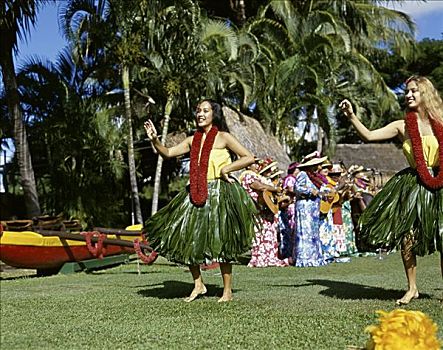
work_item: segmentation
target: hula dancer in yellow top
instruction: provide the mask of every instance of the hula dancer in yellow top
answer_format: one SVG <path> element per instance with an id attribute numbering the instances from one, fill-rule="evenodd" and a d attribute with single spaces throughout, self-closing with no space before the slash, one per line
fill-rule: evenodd
<path id="1" fill-rule="evenodd" d="M 179 193 L 169 204 L 146 221 L 145 228 L 150 244 L 155 251 L 172 261 L 188 265 L 194 281 L 194 289 L 186 300 L 190 302 L 207 291 L 202 279 L 199 265 L 203 263 L 219 262 L 224 286 L 223 294 L 219 302 L 232 301 L 232 267 L 231 262 L 236 260 L 239 255 L 249 250 L 253 238 L 256 211 L 254 203 L 242 187 L 229 176 L 230 172 L 242 169 L 254 163 L 254 157 L 237 139 L 227 132 L 218 129 L 223 125 L 221 105 L 212 100 L 206 99 L 199 102 L 196 112 L 197 132 L 177 145 L 167 149 L 158 139 L 156 129 L 150 119 L 144 125 L 148 137 L 155 148 L 163 158 L 176 157 L 190 152 L 190 185 Z M 231 163 L 229 151 L 235 153 L 238 159 Z"/>
<path id="2" fill-rule="evenodd" d="M 347 99 L 338 104 L 364 141 L 378 141 L 399 137 L 403 143 L 403 150 L 410 166 L 393 176 L 374 198 L 362 214 L 359 222 L 363 235 L 367 235 L 372 244 L 385 243 L 392 247 L 401 246 L 401 252 L 408 283 L 408 290 L 402 298 L 397 300 L 397 304 L 407 304 L 419 295 L 416 283 L 416 254 L 421 256 L 440 251 L 442 277 L 443 275 L 443 168 L 443 102 L 437 91 L 427 78 L 419 76 L 412 76 L 406 82 L 405 96 L 407 108 L 405 119 L 395 121 L 382 128 L 370 131 L 359 121 L 354 112 L 351 104 Z"/>

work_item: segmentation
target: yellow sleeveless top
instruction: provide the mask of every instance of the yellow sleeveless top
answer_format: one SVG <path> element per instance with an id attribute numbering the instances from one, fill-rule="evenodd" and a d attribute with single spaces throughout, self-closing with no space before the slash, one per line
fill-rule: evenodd
<path id="1" fill-rule="evenodd" d="M 212 180 L 220 178 L 220 170 L 225 166 L 231 163 L 231 158 L 228 149 L 212 149 L 210 155 L 208 163 L 207 179 Z"/>
<path id="2" fill-rule="evenodd" d="M 436 137 L 432 135 L 421 136 L 422 141 L 424 158 L 428 167 L 435 167 L 439 166 L 439 146 L 438 141 Z M 413 155 L 412 144 L 410 139 L 408 139 L 403 142 L 403 152 L 405 155 L 409 164 L 412 168 L 416 168 L 416 164 Z"/>

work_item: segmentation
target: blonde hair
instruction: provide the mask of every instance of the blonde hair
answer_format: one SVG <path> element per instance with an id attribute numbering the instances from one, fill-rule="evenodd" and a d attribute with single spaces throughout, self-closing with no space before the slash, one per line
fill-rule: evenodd
<path id="1" fill-rule="evenodd" d="M 406 80 L 406 84 L 412 81 L 416 82 L 422 101 L 423 109 L 426 114 L 431 118 L 437 121 L 441 124 L 443 124 L 443 103 L 442 99 L 430 80 L 425 77 L 421 76 L 416 76 L 414 75 Z"/>

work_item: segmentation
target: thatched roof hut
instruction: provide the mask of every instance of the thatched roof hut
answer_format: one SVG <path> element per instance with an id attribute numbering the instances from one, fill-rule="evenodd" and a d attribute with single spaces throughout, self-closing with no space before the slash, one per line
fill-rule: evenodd
<path id="1" fill-rule="evenodd" d="M 176 145 L 183 141 L 187 136 L 185 132 L 173 132 L 175 133 L 170 133 L 168 134 L 166 139 L 165 146 L 168 147 L 168 148 Z"/>
<path id="2" fill-rule="evenodd" d="M 270 157 L 277 161 L 280 169 L 286 170 L 291 161 L 289 157 L 276 137 L 267 134 L 261 125 L 256 119 L 246 116 L 227 107 L 223 107 L 223 111 L 228 128 L 230 133 L 234 136 L 249 150 L 257 157 L 262 158 Z"/>
<path id="3" fill-rule="evenodd" d="M 382 175 L 385 180 L 393 176 L 397 172 L 409 166 L 403 154 L 402 150 L 399 146 L 392 143 L 381 144 L 377 143 L 370 143 L 368 144 L 337 144 L 335 154 L 332 158 L 333 162 L 337 162 L 342 160 L 347 167 L 353 164 L 361 165 L 366 168 L 375 169 Z"/>

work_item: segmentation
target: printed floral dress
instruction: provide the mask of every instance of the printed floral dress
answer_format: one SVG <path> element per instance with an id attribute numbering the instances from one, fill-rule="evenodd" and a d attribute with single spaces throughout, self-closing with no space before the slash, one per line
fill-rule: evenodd
<path id="1" fill-rule="evenodd" d="M 357 251 L 356 241 L 354 227 L 352 220 L 351 207 L 350 201 L 348 200 L 343 202 L 342 206 L 342 210 L 343 228 L 345 240 L 345 251 L 340 253 L 340 255 L 348 255 L 356 253 Z"/>
<path id="2" fill-rule="evenodd" d="M 317 189 L 308 176 L 306 172 L 301 171 L 296 179 L 295 188 L 296 192 L 300 194 L 300 198 L 298 198 L 295 206 L 296 212 L 295 241 L 293 254 L 293 258 L 295 262 L 295 266 L 301 267 L 322 266 L 326 264 L 323 256 L 319 231 L 320 217 L 319 219 L 320 212 L 319 208 L 320 198 L 312 196 L 312 190 Z"/>
<path id="3" fill-rule="evenodd" d="M 336 225 L 333 224 L 333 220 L 332 209 L 326 214 L 320 213 L 319 227 L 319 231 L 323 254 L 325 260 L 330 261 L 339 256 L 338 250 L 340 249 L 340 232 L 338 232 Z M 343 236 L 342 243 L 344 240 L 344 234 Z"/>
<path id="4" fill-rule="evenodd" d="M 256 204 L 259 211 L 259 225 L 255 226 L 255 237 L 252 244 L 251 253 L 251 259 L 247 266 L 250 267 L 289 266 L 288 259 L 280 260 L 278 254 L 278 214 L 274 214 L 264 205 L 259 202 L 259 195 L 255 190 L 251 188 L 251 184 L 257 180 L 265 184 L 272 185 L 272 183 L 267 179 L 253 172 L 249 172 L 240 178 L 242 185 L 252 198 Z"/>
<path id="5" fill-rule="evenodd" d="M 292 255 L 295 236 L 295 197 L 292 203 L 287 206 L 286 208 L 279 211 L 279 223 L 280 243 L 280 247 L 281 257 L 288 258 Z M 296 177 L 291 174 L 286 176 L 283 182 L 283 189 L 287 189 L 288 187 L 295 188 L 295 181 Z"/>

